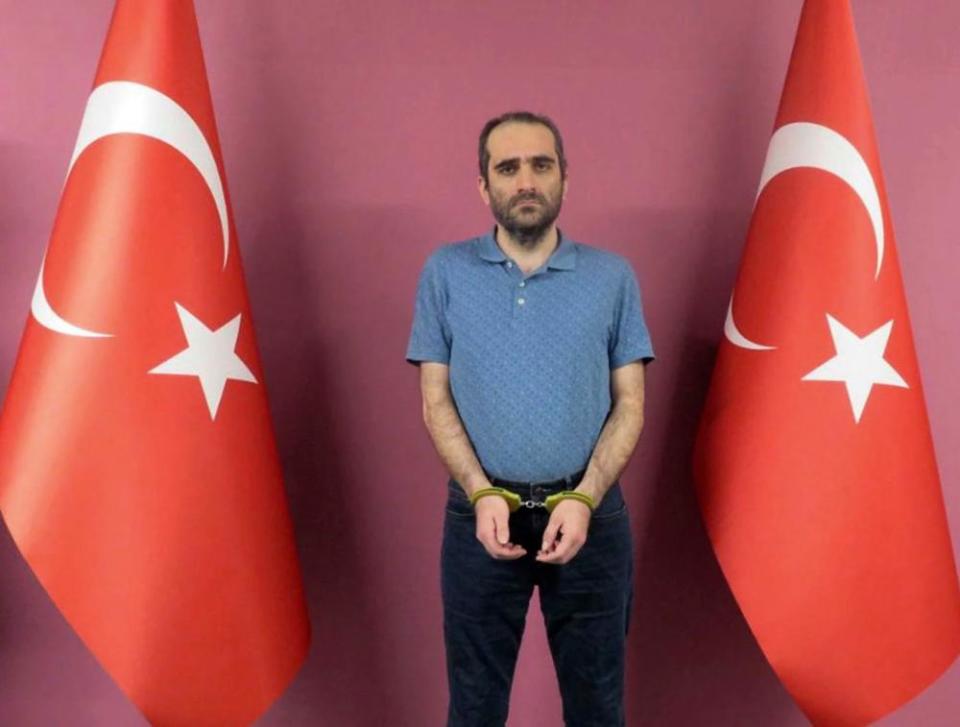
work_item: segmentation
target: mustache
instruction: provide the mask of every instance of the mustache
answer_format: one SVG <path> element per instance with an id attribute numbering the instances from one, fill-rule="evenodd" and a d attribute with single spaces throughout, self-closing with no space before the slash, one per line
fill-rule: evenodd
<path id="1" fill-rule="evenodd" d="M 513 207 L 528 201 L 537 201 L 546 206 L 547 200 L 543 195 L 536 193 L 525 193 L 523 194 L 519 194 L 513 197 L 510 202 L 510 206 Z"/>

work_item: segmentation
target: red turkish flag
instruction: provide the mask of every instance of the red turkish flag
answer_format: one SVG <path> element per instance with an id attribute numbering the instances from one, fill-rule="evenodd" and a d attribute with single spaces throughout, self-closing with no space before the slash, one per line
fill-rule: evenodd
<path id="1" fill-rule="evenodd" d="M 862 725 L 883 716 L 920 692 L 948 667 L 960 651 L 960 593 L 904 293 L 850 7 L 844 0 L 808 0 L 805 4 L 699 434 L 695 462 L 698 494 L 709 535 L 726 577 L 757 640 L 781 680 L 810 719 L 817 725 Z"/>
<path id="2" fill-rule="evenodd" d="M 224 185 L 225 177 L 192 1 L 118 1 L 84 118 L 0 422 L 0 509 L 18 547 L 67 620 L 137 707 L 155 725 L 249 725 L 284 690 L 306 655 L 309 631 L 301 580 L 235 232 Z"/>

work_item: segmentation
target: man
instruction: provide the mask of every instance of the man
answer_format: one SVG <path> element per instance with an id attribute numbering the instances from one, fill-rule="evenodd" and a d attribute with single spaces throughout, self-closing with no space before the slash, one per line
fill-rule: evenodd
<path id="1" fill-rule="evenodd" d="M 512 112 L 488 121 L 480 135 L 478 188 L 497 224 L 489 234 L 438 249 L 428 260 L 421 275 L 407 360 L 419 364 L 425 424 L 450 477 L 441 561 L 444 623 L 450 694 L 448 727 L 502 726 L 506 722 L 510 688 L 530 597 L 537 586 L 568 727 L 623 725 L 624 645 L 632 593 L 632 545 L 626 510 L 617 480 L 637 443 L 643 424 L 644 364 L 653 358 L 634 273 L 623 258 L 570 240 L 555 225 L 569 183 L 561 135 L 550 119 L 527 112 Z"/>

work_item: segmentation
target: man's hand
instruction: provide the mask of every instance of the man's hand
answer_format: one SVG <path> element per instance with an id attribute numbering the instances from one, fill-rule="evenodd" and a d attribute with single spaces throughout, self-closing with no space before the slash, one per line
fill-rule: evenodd
<path id="1" fill-rule="evenodd" d="M 499 560 L 513 560 L 521 557 L 526 554 L 526 550 L 521 546 L 509 542 L 509 508 L 507 502 L 502 497 L 491 495 L 478 499 L 475 505 L 476 525 L 476 536 L 490 556 Z"/>
<path id="2" fill-rule="evenodd" d="M 567 499 L 559 502 L 553 510 L 544 533 L 543 544 L 535 559 L 541 563 L 566 564 L 577 554 L 586 541 L 592 512 L 587 505 L 577 500 Z"/>

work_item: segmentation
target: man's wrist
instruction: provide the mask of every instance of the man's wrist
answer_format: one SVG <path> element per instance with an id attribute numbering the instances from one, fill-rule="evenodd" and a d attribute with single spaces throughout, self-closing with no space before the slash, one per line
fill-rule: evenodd
<path id="1" fill-rule="evenodd" d="M 482 470 L 480 472 L 472 475 L 468 475 L 461 484 L 467 495 L 471 496 L 476 492 L 483 489 L 491 487 L 491 483 L 483 472 Z"/>
<path id="2" fill-rule="evenodd" d="M 574 491 L 579 492 L 588 496 L 597 504 L 601 501 L 607 489 L 599 482 L 597 478 L 592 476 L 588 473 L 583 478 Z"/>
<path id="3" fill-rule="evenodd" d="M 574 490 L 573 491 L 567 490 L 548 496 L 545 501 L 545 505 L 548 512 L 552 514 L 553 510 L 563 501 L 568 500 L 573 500 L 579 502 L 583 505 L 592 513 L 596 507 L 596 503 L 593 498 L 582 491 Z"/>
<path id="4" fill-rule="evenodd" d="M 475 491 L 470 496 L 470 503 L 476 508 L 479 501 L 489 496 L 494 496 L 503 500 L 507 505 L 510 512 L 514 512 L 520 508 L 522 500 L 520 495 L 503 488 L 497 487 L 488 487 Z"/>

